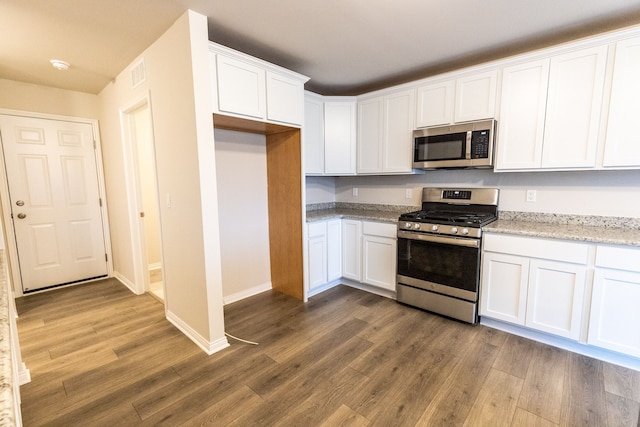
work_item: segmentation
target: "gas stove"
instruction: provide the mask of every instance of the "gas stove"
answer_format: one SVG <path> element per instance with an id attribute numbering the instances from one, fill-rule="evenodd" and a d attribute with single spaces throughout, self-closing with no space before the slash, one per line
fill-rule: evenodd
<path id="1" fill-rule="evenodd" d="M 405 213 L 400 216 L 398 226 L 399 230 L 467 237 L 480 238 L 481 234 L 481 227 L 486 225 L 497 219 L 497 208 L 498 190 L 484 188 L 468 189 L 423 188 L 422 209 L 414 212 Z"/>

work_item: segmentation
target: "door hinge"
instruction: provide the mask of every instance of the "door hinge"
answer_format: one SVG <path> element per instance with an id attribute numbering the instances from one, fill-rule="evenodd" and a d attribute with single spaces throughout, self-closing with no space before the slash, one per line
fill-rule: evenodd
<path id="1" fill-rule="evenodd" d="M 94 150 L 97 148 L 96 141 L 94 138 L 93 142 L 93 146 Z"/>
<path id="2" fill-rule="evenodd" d="M 108 262 L 108 256 L 105 252 L 105 262 Z"/>
<path id="3" fill-rule="evenodd" d="M 99 206 L 102 207 L 102 200 L 103 199 L 99 198 Z"/>

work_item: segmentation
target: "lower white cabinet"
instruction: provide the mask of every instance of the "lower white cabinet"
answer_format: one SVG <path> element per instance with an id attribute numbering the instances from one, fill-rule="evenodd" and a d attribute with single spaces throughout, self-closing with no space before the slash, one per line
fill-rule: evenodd
<path id="1" fill-rule="evenodd" d="M 629 248 L 605 246 L 597 246 L 596 261 L 590 316 L 588 343 L 594 345 L 640 358 L 640 248 Z"/>
<path id="2" fill-rule="evenodd" d="M 480 314 L 489 317 L 575 340 L 580 338 L 588 256 L 589 245 L 570 242 L 491 234 L 484 235 L 483 248 L 481 300 Z"/>
<path id="3" fill-rule="evenodd" d="M 358 220 L 346 220 L 342 220 L 342 234 L 343 238 L 342 243 L 342 273 L 343 277 L 349 279 L 360 282 L 361 280 L 361 256 L 362 234 L 362 222 Z"/>
<path id="4" fill-rule="evenodd" d="M 308 264 L 308 285 L 310 291 L 320 288 L 328 283 L 341 277 L 341 251 L 342 247 L 341 242 L 341 220 L 320 221 L 308 224 L 308 237 L 307 242 Z"/>

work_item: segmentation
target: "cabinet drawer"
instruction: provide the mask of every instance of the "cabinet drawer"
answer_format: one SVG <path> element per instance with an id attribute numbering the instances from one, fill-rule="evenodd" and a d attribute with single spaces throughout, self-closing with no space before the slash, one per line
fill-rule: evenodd
<path id="1" fill-rule="evenodd" d="M 316 222 L 310 223 L 308 225 L 308 238 L 311 238 L 320 236 L 324 236 L 326 233 L 326 222 L 324 221 L 320 221 Z"/>
<path id="2" fill-rule="evenodd" d="M 602 246 L 598 246 L 596 254 L 596 266 L 629 271 L 640 272 L 640 248 Z"/>
<path id="3" fill-rule="evenodd" d="M 483 249 L 486 251 L 511 254 L 537 258 L 550 259 L 562 262 L 566 262 L 580 264 L 586 264 L 588 259 L 589 244 L 569 242 L 558 240 L 551 240 L 500 234 L 494 234 L 486 233 L 483 238 Z"/>
<path id="4" fill-rule="evenodd" d="M 383 237 L 396 238 L 397 236 L 397 225 L 393 224 L 374 222 L 363 222 L 363 234 Z"/>

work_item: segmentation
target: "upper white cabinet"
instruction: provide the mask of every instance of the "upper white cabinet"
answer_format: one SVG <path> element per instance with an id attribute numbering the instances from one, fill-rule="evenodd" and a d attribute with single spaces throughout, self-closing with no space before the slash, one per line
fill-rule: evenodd
<path id="1" fill-rule="evenodd" d="M 503 70 L 496 166 L 496 170 L 513 170 L 595 168 L 598 148 L 598 136 L 602 107 L 608 46 L 604 45 L 571 52 L 549 58 L 508 67 Z"/>
<path id="2" fill-rule="evenodd" d="M 637 130 L 638 113 L 640 109 L 640 37 L 621 41 L 616 44 L 612 87 L 603 163 L 603 167 L 640 167 L 640 135 Z"/>
<path id="3" fill-rule="evenodd" d="M 358 174 L 379 173 L 408 173 L 412 171 L 412 164 L 413 142 L 412 133 L 414 129 L 415 103 L 415 89 L 410 89 L 371 98 L 365 98 L 358 101 L 357 162 L 357 170 Z"/>
<path id="4" fill-rule="evenodd" d="M 356 102 L 355 98 L 347 99 L 341 99 L 333 98 L 331 101 L 325 98 L 324 105 L 324 139 L 325 173 L 333 175 L 344 175 L 355 174 L 356 170 Z"/>
<path id="5" fill-rule="evenodd" d="M 640 249 L 629 247 L 597 246 L 597 248 L 588 338 L 588 343 L 636 357 L 640 357 L 640 333 L 638 329 L 640 322 L 640 269 Z"/>
<path id="6" fill-rule="evenodd" d="M 304 121 L 302 129 L 302 139 L 304 146 L 305 168 L 305 173 L 309 175 L 324 175 L 324 102 L 321 96 L 309 92 L 305 92 L 304 117 Z"/>
<path id="7" fill-rule="evenodd" d="M 218 113 L 269 122 L 282 123 L 300 126 L 303 120 L 304 83 L 309 79 L 304 76 L 223 46 L 209 42 L 213 77 L 213 93 L 214 113 Z"/>
<path id="8" fill-rule="evenodd" d="M 497 79 L 497 70 L 488 71 L 460 77 L 456 79 L 427 83 L 417 88 L 417 106 L 416 127 L 422 127 L 444 125 L 460 122 L 493 118 L 495 114 Z"/>

